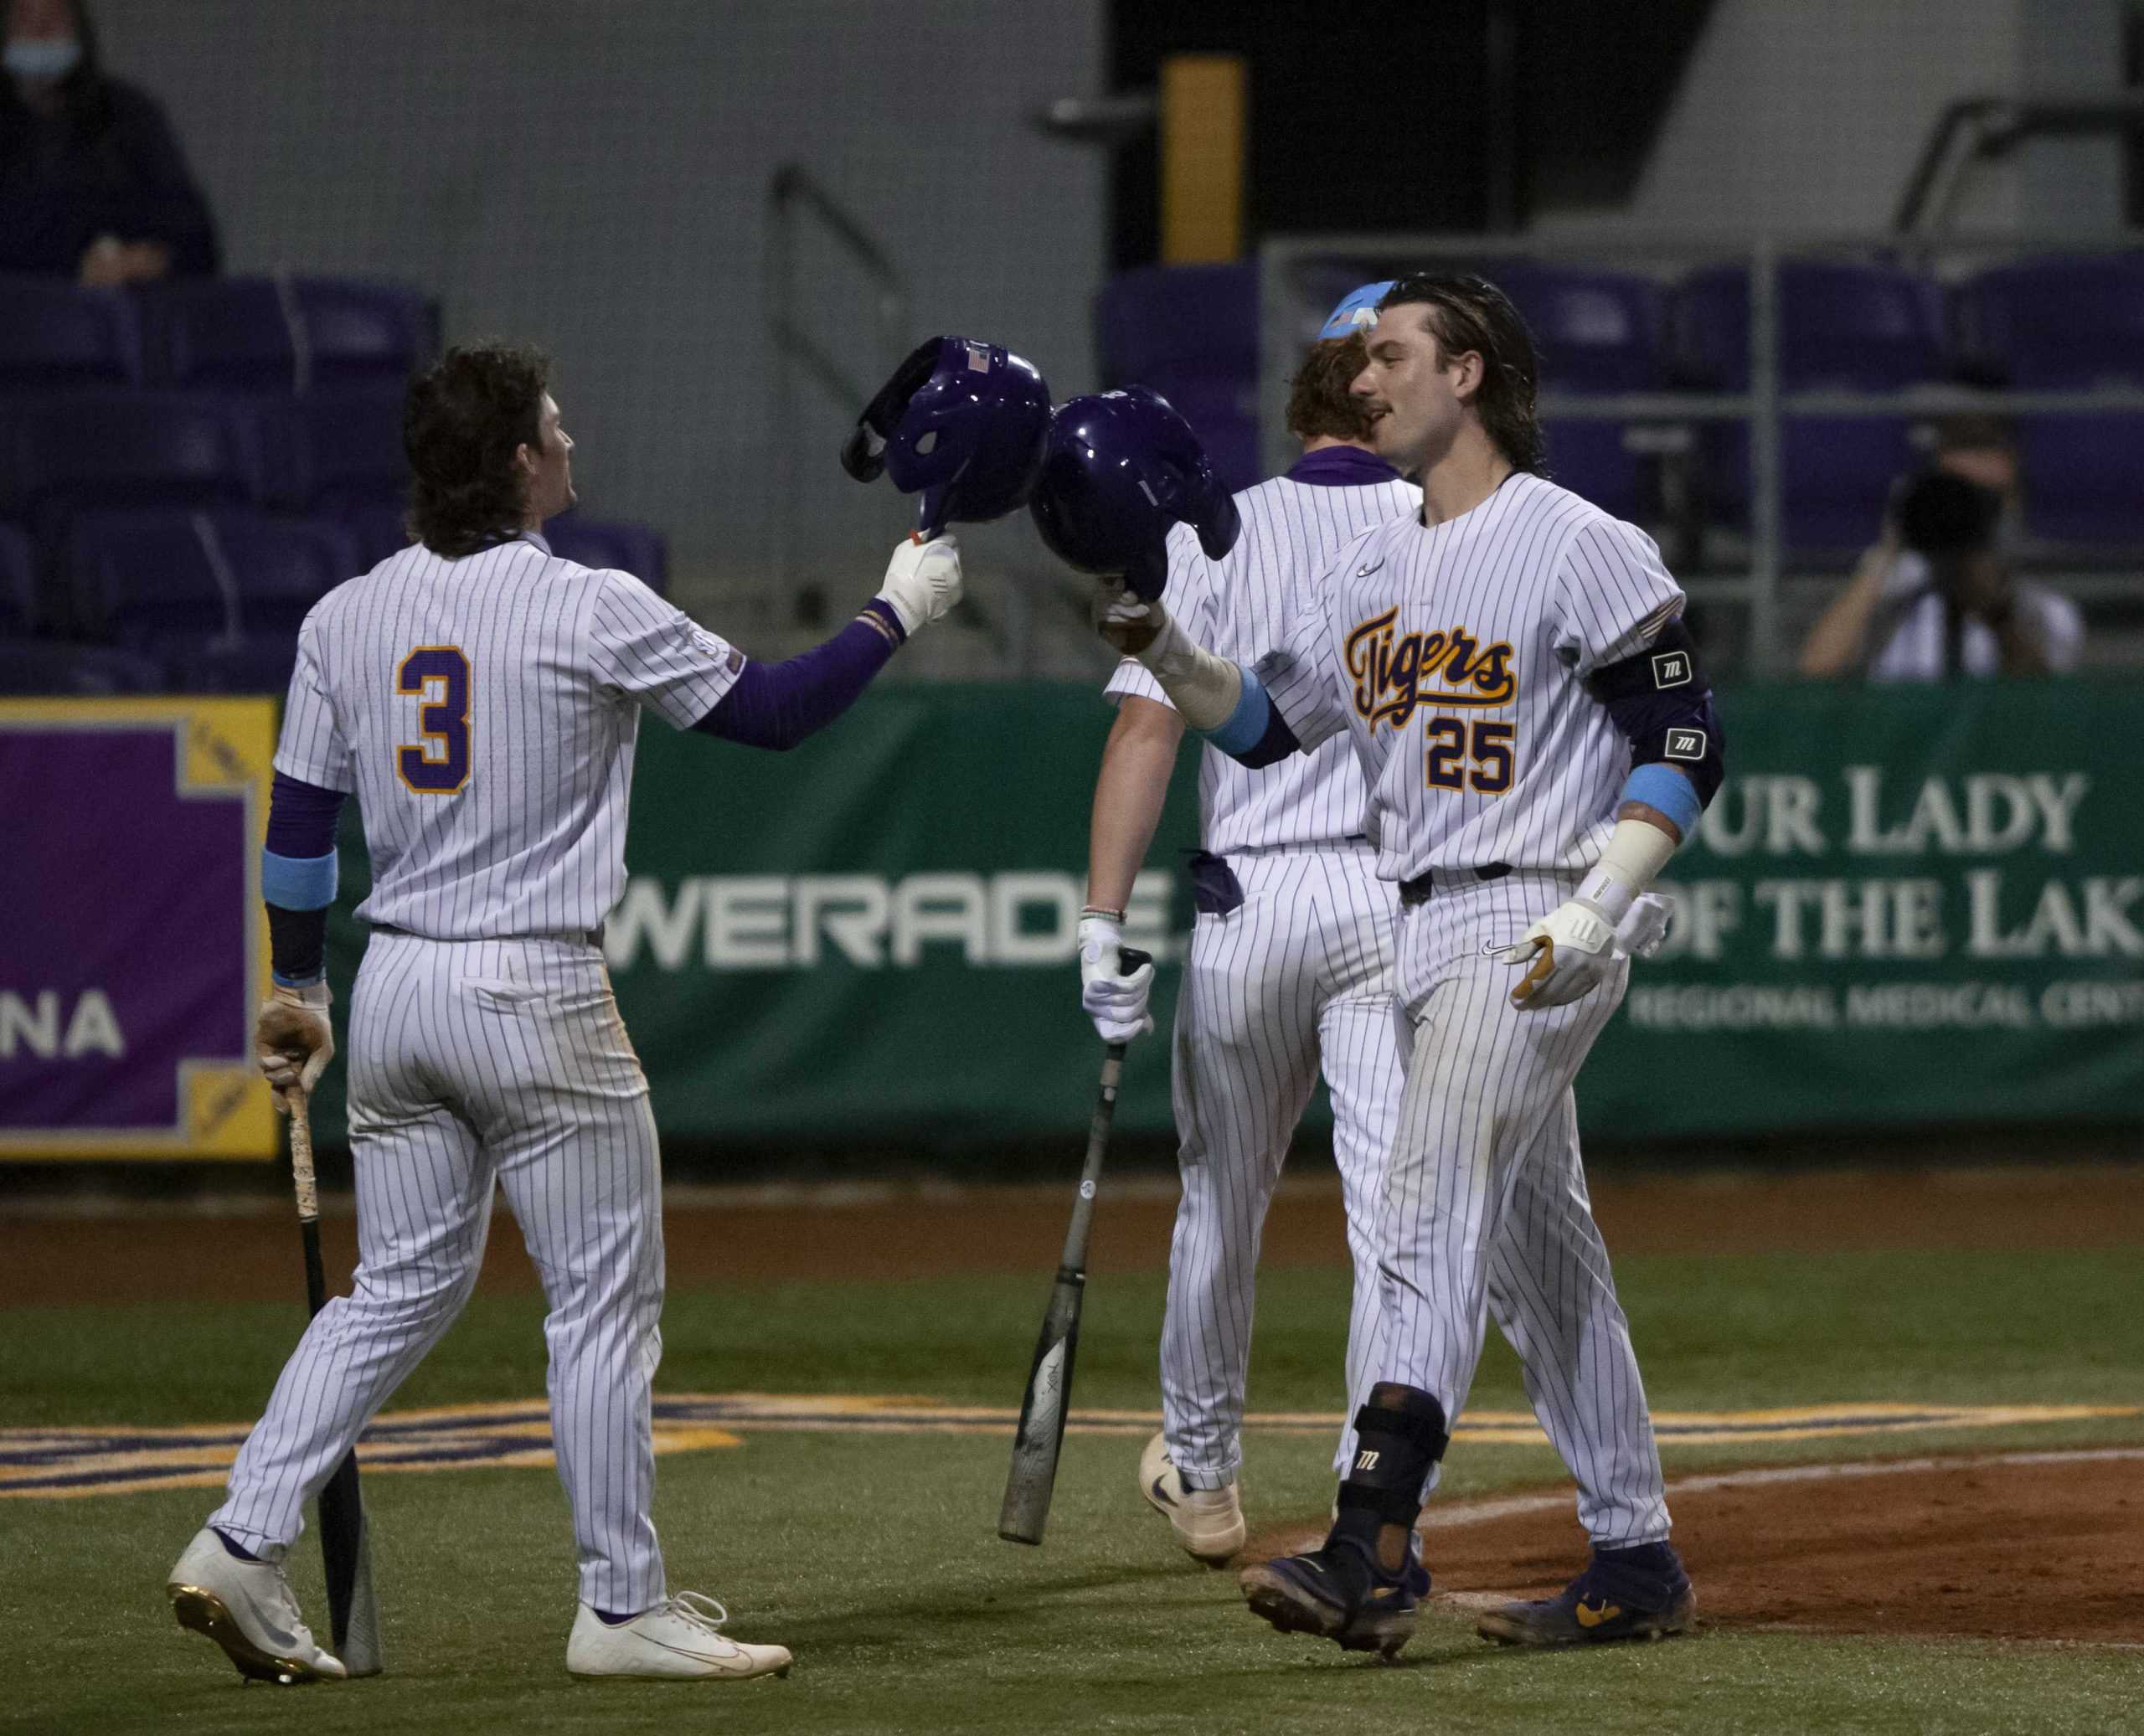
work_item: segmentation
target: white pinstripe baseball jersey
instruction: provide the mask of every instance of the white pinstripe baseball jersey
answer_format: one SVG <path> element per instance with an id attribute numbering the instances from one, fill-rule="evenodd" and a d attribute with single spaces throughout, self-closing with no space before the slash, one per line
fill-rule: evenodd
<path id="1" fill-rule="evenodd" d="M 1630 768 L 1629 743 L 1581 677 L 1642 651 L 1685 601 L 1648 537 L 1551 482 L 1519 471 L 1471 511 L 1430 528 L 1417 515 L 1391 519 L 1354 538 L 1294 600 L 1279 638 L 1255 666 L 1275 705 L 1306 750 L 1348 729 L 1369 780 L 1366 831 L 1379 848 L 1381 876 L 1405 881 L 1430 868 L 1467 868 L 1497 863 L 1532 869 L 1584 869 L 1597 860 L 1611 832 L 1617 792 Z"/>
<path id="2" fill-rule="evenodd" d="M 1398 478 L 1365 486 L 1325 487 L 1281 476 L 1235 494 L 1243 528 L 1234 548 L 1219 563 L 1207 561 L 1190 527 L 1178 524 L 1170 534 L 1165 605 L 1195 641 L 1221 657 L 1246 662 L 1280 641 L 1291 586 L 1320 571 L 1334 550 L 1356 534 L 1420 506 L 1420 489 Z M 1202 842 L 1217 854 L 1250 847 L 1332 840 L 1361 833 L 1366 791 L 1353 750 L 1337 741 L 1262 770 L 1246 768 L 1209 744 L 1202 755 L 1199 780 Z M 1169 704 L 1158 683 L 1136 658 L 1123 658 L 1105 691 L 1112 698 L 1132 695 Z"/>
<path id="3" fill-rule="evenodd" d="M 639 712 L 647 707 L 681 729 L 704 717 L 734 682 L 744 657 L 623 572 L 590 569 L 554 555 L 533 533 L 455 561 L 415 544 L 329 593 L 305 620 L 275 769 L 311 784 L 358 793 L 374 881 L 359 919 L 429 938 L 455 940 L 583 933 L 600 925 L 623 890 L 626 822 Z"/>

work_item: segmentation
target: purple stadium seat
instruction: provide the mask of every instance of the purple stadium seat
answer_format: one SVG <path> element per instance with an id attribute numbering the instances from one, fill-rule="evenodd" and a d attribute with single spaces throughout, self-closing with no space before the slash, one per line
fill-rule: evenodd
<path id="1" fill-rule="evenodd" d="M 2133 546 L 2144 542 L 2144 416 L 2116 411 L 2028 415 L 2016 419 L 2026 527 L 2033 537 L 2052 543 Z"/>
<path id="2" fill-rule="evenodd" d="M 1976 378 L 2024 389 L 2070 389 L 2106 384 L 2144 385 L 2144 252 L 2033 259 L 1983 273 L 1961 290 L 1956 301 L 1960 344 L 1968 367 Z M 2028 414 L 2017 418 L 2027 528 L 2035 538 L 2056 543 L 2133 545 L 2144 541 L 2144 418 L 2130 412 Z"/>
<path id="3" fill-rule="evenodd" d="M 296 297 L 310 352 L 313 386 L 389 382 L 399 388 L 417 368 L 430 363 L 439 348 L 439 317 L 436 304 L 418 292 L 396 286 L 342 280 L 307 278 L 296 281 Z"/>
<path id="4" fill-rule="evenodd" d="M 356 559 L 345 533 L 337 525 L 273 518 L 250 512 L 118 511 L 82 514 L 75 523 L 69 559 L 80 618 L 126 645 L 159 648 L 176 638 L 211 641 L 240 632 L 291 641 L 306 612 L 329 589 L 356 572 Z"/>
<path id="5" fill-rule="evenodd" d="M 173 688 L 180 692 L 284 696 L 288 691 L 296 656 L 296 636 L 294 633 L 193 644 L 176 642 L 155 647 L 167 657 Z"/>
<path id="6" fill-rule="evenodd" d="M 1789 260 L 1778 268 L 1782 383 L 1788 390 L 1832 387 L 1884 389 L 1947 378 L 1941 290 L 1931 281 L 1893 267 Z M 1693 385 L 1742 391 L 1750 383 L 1750 302 L 1747 270 L 1734 265 L 1698 271 L 1685 281 L 1675 298 L 1675 335 L 1682 369 Z"/>
<path id="7" fill-rule="evenodd" d="M 1940 289 L 1931 281 L 1891 267 L 1790 260 L 1779 268 L 1781 382 L 1786 391 L 1833 388 L 1886 389 L 1946 379 L 1948 370 Z M 1910 418 L 1801 418 L 1788 420 L 1782 433 L 1784 532 L 1789 546 L 1799 551 L 1840 551 L 1863 545 L 1876 536 L 1894 478 L 1921 460 L 1912 443 Z M 1704 389 L 1745 390 L 1750 384 L 1750 297 L 1747 270 L 1733 265 L 1693 273 L 1678 295 L 1674 324 L 1680 368 L 1688 383 Z M 1745 425 L 1708 424 L 1699 435 L 1699 471 L 1709 517 L 1742 528 L 1750 522 L 1750 445 Z"/>
<path id="8" fill-rule="evenodd" d="M 355 384 L 401 384 L 436 348 L 437 315 L 428 300 L 408 289 L 336 280 L 251 278 L 179 283 L 159 290 L 148 300 L 154 355 L 162 379 L 173 385 L 286 393 Z"/>
<path id="9" fill-rule="evenodd" d="M 648 526 L 626 521 L 605 521 L 584 518 L 577 513 L 569 513 L 547 523 L 544 534 L 554 554 L 585 566 L 629 572 L 661 595 L 667 593 L 667 548 L 661 533 Z"/>
<path id="10" fill-rule="evenodd" d="M 135 385 L 142 380 L 142 348 L 135 304 L 120 291 L 79 286 L 63 279 L 0 275 L 0 389 L 20 393 L 86 385 Z"/>
<path id="11" fill-rule="evenodd" d="M 155 639 L 188 634 L 204 638 L 236 631 L 236 592 L 207 555 L 194 513 L 166 509 L 115 509 L 80 513 L 72 523 L 66 561 L 77 624 L 135 649 Z"/>
<path id="12" fill-rule="evenodd" d="M 2105 384 L 2144 384 L 2144 252 L 2032 259 L 1984 272 L 1961 288 L 1955 301 L 1960 348 L 1976 375 L 2023 388 L 2064 389 Z"/>
<path id="13" fill-rule="evenodd" d="M 1544 388 L 1566 392 L 1631 392 L 1657 389 L 1667 381 L 1664 348 L 1666 296 L 1652 280 L 1632 274 L 1567 267 L 1536 261 L 1513 261 L 1489 273 L 1512 299 L 1533 333 L 1538 350 Z"/>
<path id="14" fill-rule="evenodd" d="M 276 451 L 271 488 L 276 498 L 290 507 L 347 518 L 356 509 L 399 504 L 410 478 L 401 438 L 403 387 L 393 385 L 327 389 L 260 406 Z"/>
<path id="15" fill-rule="evenodd" d="M 25 533 L 12 525 L 0 524 L 0 636 L 27 635 L 35 625 L 38 617 L 36 572 L 31 542 Z"/>
<path id="16" fill-rule="evenodd" d="M 256 429 L 242 407 L 184 394 L 99 392 L 49 400 L 23 415 L 17 432 L 20 493 L 48 530 L 55 514 L 85 507 L 173 504 L 202 506 L 249 503 L 260 496 L 260 458 Z"/>
<path id="17" fill-rule="evenodd" d="M 50 641 L 0 641 L 0 695 L 92 697 L 157 693 L 165 688 L 164 673 L 156 662 L 132 652 Z"/>

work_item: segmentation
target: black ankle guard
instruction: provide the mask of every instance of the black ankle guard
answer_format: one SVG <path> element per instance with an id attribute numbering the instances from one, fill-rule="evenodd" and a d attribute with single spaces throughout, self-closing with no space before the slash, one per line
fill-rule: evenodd
<path id="1" fill-rule="evenodd" d="M 1358 1440 L 1354 1459 L 1337 1496 L 1339 1512 L 1369 1512 L 1386 1523 L 1412 1527 L 1420 1511 L 1422 1487 L 1432 1466 L 1442 1458 L 1449 1440 L 1443 1409 L 1431 1394 L 1413 1388 L 1381 1383 L 1373 1395 L 1394 1394 L 1397 1404 L 1364 1404 L 1354 1418 Z"/>

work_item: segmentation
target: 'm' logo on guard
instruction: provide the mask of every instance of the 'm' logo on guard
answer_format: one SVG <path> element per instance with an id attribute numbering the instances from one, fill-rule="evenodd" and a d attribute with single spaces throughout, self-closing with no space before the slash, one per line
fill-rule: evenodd
<path id="1" fill-rule="evenodd" d="M 1656 689 L 1664 689 L 1688 683 L 1692 677 L 1691 666 L 1688 655 L 1681 651 L 1656 654 L 1652 660 Z"/>
<path id="2" fill-rule="evenodd" d="M 1708 746 L 1707 735 L 1703 730 L 1692 728 L 1671 728 L 1667 733 L 1663 753 L 1667 760 L 1695 762 L 1703 760 Z"/>

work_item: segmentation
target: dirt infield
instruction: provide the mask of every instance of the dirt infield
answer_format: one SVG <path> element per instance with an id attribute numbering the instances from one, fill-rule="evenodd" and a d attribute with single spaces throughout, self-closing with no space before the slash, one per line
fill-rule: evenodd
<path id="1" fill-rule="evenodd" d="M 2137 1569 L 2144 1531 L 2144 1450 L 2010 1455 L 1946 1462 L 1801 1468 L 1671 1481 L 1676 1539 L 1698 1586 L 1701 1625 L 1718 1628 L 1788 1628 L 1822 1632 L 2125 1644 L 2144 1642 L 2144 1577 Z M 1584 1560 L 1568 1494 L 1482 1503 L 1477 1517 L 1463 1507 L 1430 1513 L 1430 1561 L 1438 1590 L 1469 1607 L 1506 1596 L 1551 1596 Z M 1301 1547 L 1322 1531 L 1296 1526 L 1257 1539 L 1245 1560 Z"/>
<path id="2" fill-rule="evenodd" d="M 1891 1172 L 1714 1173 L 1600 1179 L 1594 1186 L 1595 1208 L 1612 1251 L 1619 1254 L 1994 1247 L 2101 1247 L 2144 1243 L 2144 1165 Z M 678 1190 L 665 1205 L 668 1270 L 673 1287 L 728 1281 L 904 1278 L 974 1272 L 1046 1273 L 1054 1266 L 1070 1203 L 1070 1180 L 1036 1186 Z M 296 1232 L 287 1213 L 265 1201 L 244 1216 L 146 1210 L 111 1216 L 0 1216 L 0 1307 L 90 1301 L 282 1300 L 292 1292 Z M 1091 1260 L 1095 1272 L 1157 1270 L 1165 1265 L 1175 1206 L 1174 1183 L 1142 1177 L 1103 1189 Z M 1315 1180 L 1283 1185 L 1267 1222 L 1264 1260 L 1276 1265 L 1341 1263 L 1346 1259 L 1337 1183 Z M 484 1285 L 533 1290 L 537 1280 L 502 1207 L 487 1249 Z M 332 1285 L 355 1263 L 355 1227 L 347 1199 L 330 1203 L 322 1232 Z"/>

